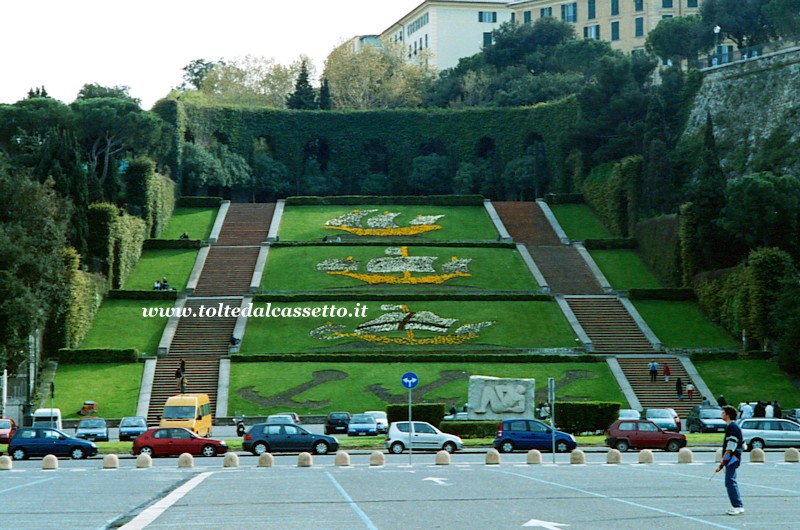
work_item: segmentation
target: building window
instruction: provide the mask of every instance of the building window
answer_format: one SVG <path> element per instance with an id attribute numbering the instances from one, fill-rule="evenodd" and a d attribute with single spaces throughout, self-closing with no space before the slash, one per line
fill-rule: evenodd
<path id="1" fill-rule="evenodd" d="M 497 12 L 490 12 L 478 11 L 478 22 L 497 23 Z"/>
<path id="2" fill-rule="evenodd" d="M 638 17 L 634 19 L 635 27 L 635 35 L 636 37 L 640 37 L 644 35 L 644 18 L 642 17 Z"/>
<path id="3" fill-rule="evenodd" d="M 619 0 L 611 0 L 611 5 L 610 14 L 611 16 L 615 16 L 619 15 Z"/>
<path id="4" fill-rule="evenodd" d="M 600 40 L 600 25 L 593 25 L 591 26 L 584 27 L 584 38 L 589 39 Z"/>
<path id="5" fill-rule="evenodd" d="M 511 15 L 511 22 L 513 25 L 516 21 L 516 12 L 512 12 Z"/>
<path id="6" fill-rule="evenodd" d="M 662 15 L 661 20 L 669 19 L 673 18 L 673 15 L 669 14 L 667 15 Z"/>
<path id="7" fill-rule="evenodd" d="M 611 23 L 611 40 L 613 41 L 617 41 L 620 39 L 619 32 L 619 21 L 615 21 Z"/>
<path id="8" fill-rule="evenodd" d="M 587 0 L 587 20 L 591 20 L 596 18 L 596 0 Z"/>
<path id="9" fill-rule="evenodd" d="M 634 0 L 634 10 L 635 12 L 639 12 L 643 11 L 643 0 Z"/>
<path id="10" fill-rule="evenodd" d="M 428 24 L 429 20 L 429 15 L 430 14 L 426 13 L 419 17 L 407 26 L 407 33 L 409 36 L 424 26 Z"/>
<path id="11" fill-rule="evenodd" d="M 553 15 L 552 11 L 553 7 L 546 7 L 540 9 L 540 17 L 552 17 Z"/>
<path id="12" fill-rule="evenodd" d="M 483 35 L 483 46 L 486 47 L 491 46 L 492 42 L 492 33 L 490 32 L 484 32 Z"/>
<path id="13" fill-rule="evenodd" d="M 566 4 L 561 4 L 561 19 L 566 22 L 569 22 L 573 23 L 577 22 L 577 2 Z"/>
<path id="14" fill-rule="evenodd" d="M 428 48 L 429 46 L 428 38 L 428 34 L 425 34 L 424 38 L 425 40 L 425 48 Z"/>
<path id="15" fill-rule="evenodd" d="M 662 9 L 672 9 L 673 7 L 673 0 L 662 0 Z"/>
<path id="16" fill-rule="evenodd" d="M 697 8 L 698 6 L 698 0 L 687 0 L 687 8 Z"/>
<path id="17" fill-rule="evenodd" d="M 523 16 L 523 20 L 524 24 L 531 24 L 532 20 L 532 13 L 529 9 L 528 11 L 524 11 Z"/>

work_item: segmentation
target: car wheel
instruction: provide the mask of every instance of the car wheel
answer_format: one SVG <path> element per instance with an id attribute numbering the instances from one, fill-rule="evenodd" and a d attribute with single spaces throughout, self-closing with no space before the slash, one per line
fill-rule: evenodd
<path id="1" fill-rule="evenodd" d="M 457 447 L 455 443 L 451 442 L 446 442 L 443 446 L 443 450 L 444 450 L 449 453 L 454 453 L 457 449 Z"/>
<path id="2" fill-rule="evenodd" d="M 210 444 L 206 444 L 208 445 L 204 445 L 202 449 L 201 454 L 206 457 L 212 457 L 216 456 L 217 451 L 215 447 Z"/>
<path id="3" fill-rule="evenodd" d="M 15 448 L 11 453 L 12 458 L 15 460 L 23 460 L 27 458 L 27 454 L 25 450 L 21 448 Z"/>
<path id="4" fill-rule="evenodd" d="M 259 456 L 264 453 L 268 452 L 268 447 L 263 443 L 259 442 L 254 445 L 252 449 L 252 453 L 257 456 Z"/>
<path id="5" fill-rule="evenodd" d="M 755 438 L 748 445 L 750 450 L 755 449 L 762 449 L 762 451 L 765 447 L 765 444 L 763 440 Z"/>
<path id="6" fill-rule="evenodd" d="M 154 453 L 152 448 L 148 446 L 145 446 L 140 449 L 139 454 L 143 454 L 148 455 L 152 457 Z"/>
<path id="7" fill-rule="evenodd" d="M 616 443 L 616 449 L 621 452 L 626 452 L 630 447 L 630 445 L 628 441 L 624 440 L 621 440 Z"/>
<path id="8" fill-rule="evenodd" d="M 666 450 L 670 452 L 677 452 L 680 448 L 680 443 L 676 440 L 670 440 L 666 446 Z"/>
<path id="9" fill-rule="evenodd" d="M 77 460 L 86 458 L 86 456 L 87 456 L 83 448 L 77 447 L 72 449 L 70 454 L 72 459 L 76 459 Z"/>
<path id="10" fill-rule="evenodd" d="M 400 442 L 395 442 L 390 445 L 390 451 L 394 454 L 399 454 L 403 453 L 404 449 L 404 445 Z"/>
<path id="11" fill-rule="evenodd" d="M 513 452 L 514 448 L 514 444 L 513 442 L 509 440 L 504 440 L 500 445 L 500 450 L 504 453 L 509 453 Z"/>
<path id="12" fill-rule="evenodd" d="M 569 445 L 567 442 L 563 441 L 559 441 L 557 442 L 556 443 L 556 452 L 563 453 L 568 452 L 569 450 Z"/>
<path id="13" fill-rule="evenodd" d="M 313 446 L 313 452 L 318 455 L 326 455 L 329 451 L 329 446 L 327 442 L 321 441 L 317 441 Z"/>

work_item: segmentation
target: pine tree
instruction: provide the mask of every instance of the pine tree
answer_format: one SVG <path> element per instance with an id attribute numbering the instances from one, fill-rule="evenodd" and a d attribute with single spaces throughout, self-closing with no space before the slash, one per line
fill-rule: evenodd
<path id="1" fill-rule="evenodd" d="M 331 110 L 332 104 L 330 89 L 328 81 L 324 78 L 321 84 L 319 96 L 319 108 L 322 110 Z"/>
<path id="2" fill-rule="evenodd" d="M 316 97 L 316 92 L 309 82 L 309 75 L 306 63 L 307 62 L 303 61 L 295 85 L 295 90 L 287 99 L 287 105 L 289 109 L 302 110 L 310 110 L 319 109 L 320 107 Z"/>

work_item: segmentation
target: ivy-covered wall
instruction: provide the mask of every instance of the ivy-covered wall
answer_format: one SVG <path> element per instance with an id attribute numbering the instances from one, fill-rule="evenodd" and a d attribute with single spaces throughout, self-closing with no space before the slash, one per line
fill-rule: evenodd
<path id="1" fill-rule="evenodd" d="M 110 288 L 121 288 L 138 261 L 147 232 L 146 224 L 142 219 L 126 214 L 113 205 L 105 203 L 91 205 L 88 212 L 89 228 L 89 248 L 90 256 L 99 260 L 101 271 L 108 279 Z"/>
<path id="2" fill-rule="evenodd" d="M 636 223 L 638 219 L 638 200 L 642 171 L 642 156 L 630 156 L 618 162 L 611 162 L 600 165 L 593 168 L 583 185 L 582 191 L 585 201 L 591 206 L 611 232 L 616 236 L 627 237 L 634 232 Z"/>
<path id="3" fill-rule="evenodd" d="M 146 224 L 148 237 L 157 238 L 165 228 L 175 208 L 175 184 L 169 179 L 155 172 L 155 164 L 152 160 L 144 158 L 138 158 L 130 161 L 125 173 L 128 185 L 127 192 L 127 197 L 129 204 L 141 209 L 141 215 Z"/>

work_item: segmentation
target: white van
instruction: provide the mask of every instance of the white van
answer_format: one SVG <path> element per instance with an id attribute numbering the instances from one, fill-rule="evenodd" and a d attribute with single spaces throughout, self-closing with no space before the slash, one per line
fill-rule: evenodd
<path id="1" fill-rule="evenodd" d="M 52 427 L 63 431 L 61 411 L 57 408 L 38 408 L 33 415 L 33 427 Z"/>

